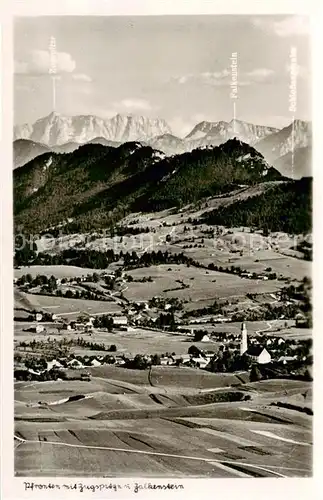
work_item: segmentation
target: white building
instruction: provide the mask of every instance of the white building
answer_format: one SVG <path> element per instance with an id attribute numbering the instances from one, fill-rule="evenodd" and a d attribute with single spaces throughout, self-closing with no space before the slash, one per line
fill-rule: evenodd
<path id="1" fill-rule="evenodd" d="M 257 345 L 259 346 L 250 346 L 246 352 L 245 353 L 246 356 L 253 361 L 259 364 L 267 364 L 271 362 L 271 356 L 267 349 L 262 346 Z"/>
<path id="2" fill-rule="evenodd" d="M 128 322 L 128 320 L 126 316 L 117 316 L 113 318 L 113 325 L 116 326 L 127 326 Z"/>
<path id="3" fill-rule="evenodd" d="M 204 368 L 209 364 L 209 360 L 206 359 L 201 357 L 193 357 L 192 360 L 197 366 L 198 367 L 203 369 Z"/>
<path id="4" fill-rule="evenodd" d="M 248 349 L 248 346 L 247 331 L 245 323 L 242 323 L 241 328 L 241 338 L 240 349 L 240 353 L 241 357 Z"/>
<path id="5" fill-rule="evenodd" d="M 278 360 L 278 362 L 282 362 L 284 364 L 288 364 L 286 363 L 292 362 L 296 360 L 297 360 L 297 356 L 281 356 Z"/>
<path id="6" fill-rule="evenodd" d="M 99 362 L 95 357 L 91 362 L 91 366 L 96 367 L 101 366 L 100 360 Z"/>
<path id="7" fill-rule="evenodd" d="M 68 361 L 68 366 L 73 369 L 79 369 L 83 368 L 83 366 L 81 362 L 76 359 L 74 359 L 69 362 Z"/>
<path id="8" fill-rule="evenodd" d="M 62 368 L 62 364 L 58 361 L 54 359 L 54 360 L 47 362 L 47 370 L 50 370 L 54 368 Z"/>

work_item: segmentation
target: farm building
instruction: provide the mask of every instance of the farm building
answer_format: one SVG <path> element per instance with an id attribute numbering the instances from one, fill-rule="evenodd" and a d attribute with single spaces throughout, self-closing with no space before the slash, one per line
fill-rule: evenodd
<path id="1" fill-rule="evenodd" d="M 193 357 L 192 360 L 196 365 L 199 368 L 204 368 L 209 364 L 209 360 L 206 359 L 202 357 Z"/>
<path id="2" fill-rule="evenodd" d="M 172 357 L 161 357 L 160 360 L 160 364 L 163 365 L 173 365 L 174 363 L 174 361 Z"/>
<path id="3" fill-rule="evenodd" d="M 295 318 L 296 323 L 296 327 L 304 328 L 308 328 L 309 326 L 309 322 L 307 318 L 301 313 L 298 313 Z"/>
<path id="4" fill-rule="evenodd" d="M 173 355 L 172 358 L 175 363 L 178 362 L 182 362 L 184 364 L 189 362 L 191 358 L 189 354 L 185 354 L 181 355 Z"/>
<path id="5" fill-rule="evenodd" d="M 251 360 L 259 364 L 265 364 L 270 363 L 271 359 L 271 356 L 269 352 L 263 346 L 257 345 L 259 346 L 250 346 L 246 352 L 245 353 L 246 356 Z"/>
<path id="6" fill-rule="evenodd" d="M 92 332 L 93 330 L 93 325 L 91 321 L 88 321 L 85 325 L 85 331 L 88 332 Z"/>
<path id="7" fill-rule="evenodd" d="M 115 326 L 124 331 L 128 331 L 128 318 L 125 316 L 118 316 L 113 318 L 113 326 Z"/>
<path id="8" fill-rule="evenodd" d="M 297 356 L 282 356 L 276 361 L 281 362 L 284 364 L 288 364 L 287 363 L 295 361 L 297 358 Z"/>
<path id="9" fill-rule="evenodd" d="M 47 362 L 47 369 L 48 371 L 54 368 L 62 368 L 62 364 L 58 361 L 54 359 L 54 360 Z"/>
<path id="10" fill-rule="evenodd" d="M 37 334 L 43 332 L 44 330 L 44 326 L 40 325 L 36 325 L 35 327 L 35 331 Z"/>
<path id="11" fill-rule="evenodd" d="M 125 360 L 121 357 L 120 356 L 116 356 L 115 360 L 115 364 L 118 366 L 124 365 L 125 364 Z"/>
<path id="12" fill-rule="evenodd" d="M 69 362 L 68 363 L 69 368 L 75 369 L 79 369 L 83 368 L 83 366 L 81 362 L 76 359 L 74 359 Z"/>
<path id="13" fill-rule="evenodd" d="M 40 313 L 36 313 L 35 317 L 36 321 L 41 321 L 43 317 L 44 316 Z"/>
<path id="14" fill-rule="evenodd" d="M 204 335 L 201 340 L 201 342 L 209 342 L 210 341 L 210 337 L 208 335 Z"/>
<path id="15" fill-rule="evenodd" d="M 96 367 L 101 366 L 100 360 L 99 362 L 95 357 L 91 362 L 91 366 Z"/>
<path id="16" fill-rule="evenodd" d="M 117 316 L 113 318 L 113 325 L 116 326 L 127 326 L 128 322 L 128 320 L 126 316 Z"/>

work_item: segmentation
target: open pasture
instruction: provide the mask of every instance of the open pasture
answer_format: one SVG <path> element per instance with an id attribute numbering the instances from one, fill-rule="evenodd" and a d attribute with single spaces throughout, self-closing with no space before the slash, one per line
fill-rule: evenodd
<path id="1" fill-rule="evenodd" d="M 231 374 L 214 374 L 181 367 L 154 367 L 150 370 L 138 371 L 107 365 L 88 369 L 92 374 L 92 381 L 22 382 L 15 383 L 16 416 L 15 429 L 15 467 L 17 476 L 116 477 L 142 476 L 149 477 L 276 477 L 311 476 L 311 417 L 296 411 L 269 406 L 281 389 L 281 381 L 265 381 L 243 384 L 242 377 Z M 232 403 L 209 403 L 211 395 L 230 388 L 230 384 L 239 385 L 236 389 L 252 396 L 251 400 Z M 297 397 L 298 391 L 311 388 L 309 383 L 285 380 L 283 393 Z M 72 401 L 66 399 L 77 395 L 85 398 Z M 266 396 L 263 400 L 259 399 L 260 394 Z"/>
<path id="2" fill-rule="evenodd" d="M 135 280 L 150 276 L 153 281 L 147 285 L 147 283 L 132 282 L 127 284 L 127 288 L 124 292 L 125 297 L 129 300 L 133 301 L 140 300 L 148 300 L 155 296 L 168 297 L 176 297 L 183 300 L 195 303 L 223 298 L 238 297 L 244 296 L 248 293 L 274 293 L 282 287 L 281 283 L 276 281 L 251 280 L 240 278 L 239 276 L 182 265 L 169 265 L 152 266 L 148 268 L 139 268 L 128 272 Z"/>
<path id="3" fill-rule="evenodd" d="M 87 268 L 83 268 L 75 266 L 63 265 L 49 265 L 47 266 L 23 266 L 18 269 L 14 269 L 14 277 L 18 279 L 24 275 L 30 274 L 34 278 L 38 275 L 43 275 L 48 277 L 53 276 L 58 279 L 67 278 L 71 278 L 84 277 L 95 272 L 99 273 L 102 272 L 107 272 L 107 270 L 99 270 Z"/>
<path id="4" fill-rule="evenodd" d="M 18 446 L 15 453 L 16 476 L 90 476 L 121 477 L 125 476 L 166 477 L 242 477 L 290 477 L 311 476 L 311 433 L 300 426 L 278 423 L 273 419 L 265 419 L 253 411 L 236 409 L 246 420 L 235 418 L 235 408 L 226 406 L 226 418 L 218 417 L 216 408 L 210 409 L 212 417 L 202 416 L 189 416 L 190 408 L 187 416 L 171 416 L 164 418 L 154 417 L 146 418 L 144 427 L 140 419 L 96 420 L 89 420 L 62 422 L 16 422 L 16 432 Z M 174 413 L 174 410 L 168 410 L 168 414 Z"/>
<path id="5" fill-rule="evenodd" d="M 79 315 L 86 312 L 88 315 L 105 314 L 113 314 L 120 313 L 121 308 L 116 302 L 79 299 L 67 298 L 42 295 L 35 295 L 27 293 L 25 295 L 32 307 L 52 313 L 66 319 L 76 320 Z"/>

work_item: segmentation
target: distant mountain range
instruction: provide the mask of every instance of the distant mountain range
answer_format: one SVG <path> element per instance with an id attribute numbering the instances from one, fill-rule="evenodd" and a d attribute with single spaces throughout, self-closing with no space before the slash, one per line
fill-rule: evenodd
<path id="1" fill-rule="evenodd" d="M 236 139 L 231 139 L 220 146 L 201 150 L 196 150 L 167 158 L 164 153 L 136 142 L 124 143 L 118 147 L 104 146 L 100 144 L 89 144 L 81 146 L 73 152 L 64 154 L 48 152 L 39 156 L 23 166 L 14 170 L 14 209 L 16 225 L 21 225 L 27 230 L 42 230 L 71 219 L 70 229 L 77 232 L 103 227 L 114 223 L 128 213 L 134 211 L 154 211 L 199 201 L 206 197 L 224 193 L 242 186 L 283 179 L 279 172 L 268 165 L 262 155 L 249 145 Z"/>
<path id="2" fill-rule="evenodd" d="M 125 116 L 119 114 L 110 119 L 103 119 L 96 116 L 89 115 L 75 116 L 66 116 L 53 112 L 51 114 L 38 120 L 33 125 L 25 124 L 21 126 L 16 126 L 14 130 L 14 138 L 27 139 L 44 144 L 48 146 L 56 146 L 71 142 L 75 142 L 80 144 L 84 144 L 97 137 L 101 137 L 108 140 L 117 142 L 138 141 L 143 141 L 162 134 L 171 133 L 171 130 L 165 121 L 161 119 L 152 119 L 141 116 Z"/>
<path id="3" fill-rule="evenodd" d="M 189 152 L 198 148 L 205 148 L 217 146 L 235 137 L 240 140 L 253 146 L 262 153 L 266 160 L 284 174 L 298 178 L 311 173 L 311 124 L 297 119 L 287 127 L 280 130 L 276 128 L 257 125 L 238 120 L 198 123 L 185 138 L 180 138 L 173 135 L 169 126 L 164 120 L 137 116 L 125 116 L 119 114 L 112 118 L 105 120 L 92 115 L 69 117 L 56 113 L 52 113 L 46 117 L 39 119 L 32 125 L 16 126 L 14 130 L 14 167 L 20 166 L 46 151 L 52 151 L 58 153 L 71 153 L 83 144 L 100 144 L 106 146 L 117 147 L 124 142 L 138 141 L 143 145 L 148 145 L 163 152 L 168 156 Z"/>

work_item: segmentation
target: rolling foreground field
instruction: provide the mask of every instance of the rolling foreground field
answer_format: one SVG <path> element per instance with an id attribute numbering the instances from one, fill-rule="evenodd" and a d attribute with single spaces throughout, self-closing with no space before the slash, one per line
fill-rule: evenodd
<path id="1" fill-rule="evenodd" d="M 277 380 L 248 383 L 248 375 L 244 373 L 230 374 L 212 374 L 188 368 L 155 367 L 151 370 L 137 371 L 109 366 L 89 369 L 92 374 L 92 381 L 28 382 L 15 382 L 15 468 L 17 476 L 120 477 L 138 476 L 157 477 L 311 477 L 312 435 L 312 417 L 303 410 L 311 405 L 311 385 L 305 381 Z M 277 405 L 287 401 L 293 402 L 295 410 L 287 409 Z"/>

